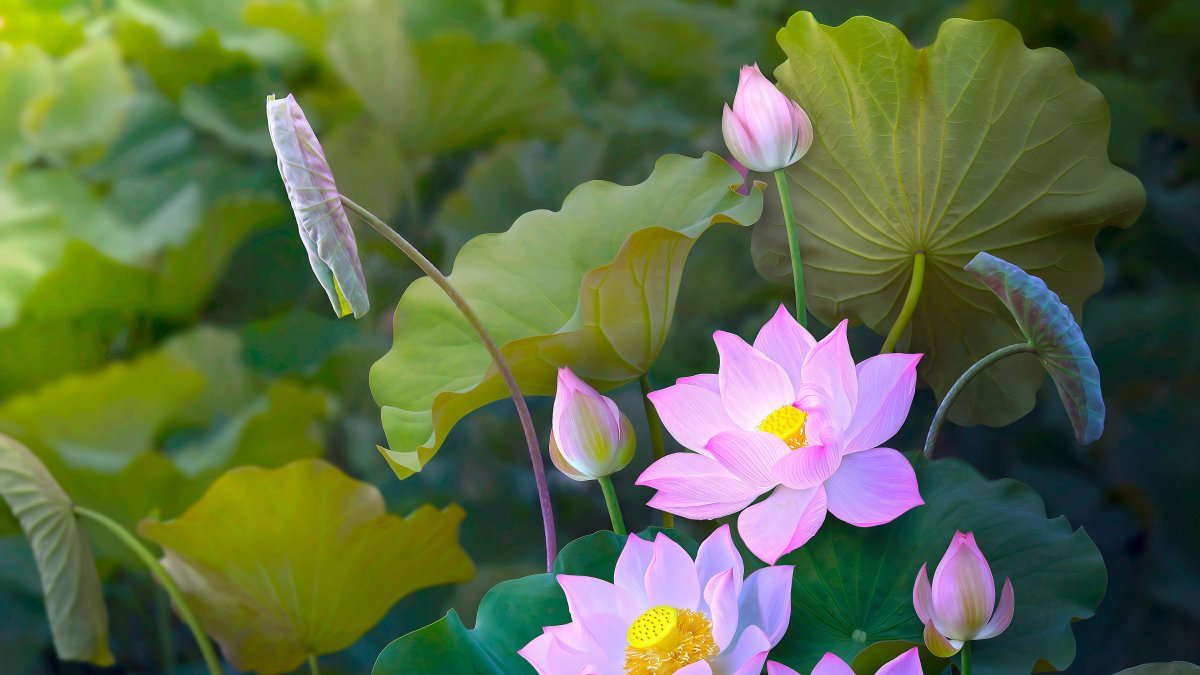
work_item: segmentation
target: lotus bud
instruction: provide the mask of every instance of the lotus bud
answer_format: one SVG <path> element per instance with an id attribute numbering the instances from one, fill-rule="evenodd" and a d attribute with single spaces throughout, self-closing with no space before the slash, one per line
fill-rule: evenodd
<path id="1" fill-rule="evenodd" d="M 367 313 L 369 304 L 365 281 L 353 232 L 341 202 L 341 197 L 320 143 L 301 109 L 291 94 L 278 101 L 273 95 L 268 97 L 266 105 L 269 132 L 277 157 L 279 170 L 299 227 L 299 232 L 313 270 L 339 317 L 352 313 L 357 318 Z"/>
<path id="2" fill-rule="evenodd" d="M 750 170 L 767 173 L 788 167 L 802 158 L 812 145 L 814 133 L 811 121 L 803 109 L 767 80 L 756 65 L 741 68 L 740 80 L 732 108 L 726 103 L 723 114 L 722 131 L 727 147 L 734 158 Z"/>
<path id="3" fill-rule="evenodd" d="M 570 478 L 578 481 L 595 480 L 612 474 L 624 468 L 631 461 L 635 448 L 635 436 L 631 423 L 611 399 L 602 395 L 579 378 L 568 368 L 560 368 L 558 374 L 557 391 L 553 409 L 550 455 L 555 466 Z"/>
<path id="4" fill-rule="evenodd" d="M 918 616 L 925 625 L 924 638 L 928 649 L 937 656 L 947 658 L 958 652 L 966 641 L 991 638 L 1003 632 L 1010 624 L 1014 611 L 1014 594 L 1011 581 L 1006 577 L 997 607 L 995 583 L 988 563 L 976 544 L 973 534 L 957 532 L 944 556 L 936 568 L 931 586 L 925 564 L 918 574 L 913 593 L 914 605 Z"/>

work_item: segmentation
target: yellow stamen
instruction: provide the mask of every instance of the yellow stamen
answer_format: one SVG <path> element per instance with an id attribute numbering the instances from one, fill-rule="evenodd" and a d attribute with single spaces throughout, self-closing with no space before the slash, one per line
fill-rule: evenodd
<path id="1" fill-rule="evenodd" d="M 773 412 L 758 426 L 759 430 L 775 435 L 785 442 L 789 448 L 794 450 L 806 447 L 807 443 L 805 428 L 807 413 L 793 406 L 789 405 L 781 407 Z"/>
<path id="2" fill-rule="evenodd" d="M 703 613 L 687 609 L 678 609 L 666 606 L 659 606 L 647 610 L 632 623 L 627 634 L 629 645 L 626 650 L 625 671 L 628 675 L 669 675 L 688 665 L 716 655 L 719 650 L 712 636 L 712 623 Z"/>

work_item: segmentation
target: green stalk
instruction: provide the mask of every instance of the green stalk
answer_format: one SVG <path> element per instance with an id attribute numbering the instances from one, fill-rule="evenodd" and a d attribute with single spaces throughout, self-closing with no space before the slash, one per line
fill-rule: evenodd
<path id="1" fill-rule="evenodd" d="M 926 458 L 931 458 L 938 434 L 943 423 L 949 411 L 962 391 L 973 378 L 989 366 L 1010 356 L 1015 354 L 1035 352 L 1035 348 L 1032 344 L 1027 342 L 1003 347 L 982 358 L 974 364 L 958 378 L 941 402 L 935 414 L 928 433 L 923 452 Z"/>
<path id="2" fill-rule="evenodd" d="M 320 675 L 320 670 L 317 657 L 315 654 L 309 654 L 308 659 L 308 664 L 311 675 Z"/>
<path id="3" fill-rule="evenodd" d="M 796 304 L 796 319 L 802 326 L 807 327 L 807 316 L 805 300 L 804 278 L 798 238 L 799 234 L 794 214 L 785 172 L 781 169 L 774 172 L 777 184 L 787 232 L 794 283 Z"/>
<path id="4" fill-rule="evenodd" d="M 89 520 L 107 529 L 132 551 L 149 569 L 151 573 L 170 596 L 181 618 L 191 631 L 196 640 L 210 675 L 222 675 L 222 669 L 212 645 L 198 620 L 188 604 L 181 590 L 167 571 L 153 554 L 132 534 L 118 523 L 101 513 L 76 505 L 73 510 L 78 516 Z"/>
<path id="5" fill-rule="evenodd" d="M 642 393 L 642 398 L 651 440 L 653 458 L 655 462 L 665 456 L 664 443 L 664 429 L 659 415 L 653 404 L 648 397 L 651 387 L 647 374 L 643 374 L 639 379 L 639 383 Z M 674 528 L 674 519 L 673 514 L 662 512 L 662 518 L 663 528 Z"/>
<path id="6" fill-rule="evenodd" d="M 547 566 L 547 572 L 551 572 L 557 552 L 554 519 L 546 475 L 539 443 L 529 410 L 515 378 L 506 360 L 480 319 L 465 299 L 435 265 L 401 235 L 373 214 L 345 196 L 340 196 L 343 205 L 358 216 L 413 261 L 427 276 L 433 280 L 452 301 L 475 331 L 489 353 L 514 402 L 529 450 L 543 521 Z"/>
<path id="7" fill-rule="evenodd" d="M 965 641 L 960 654 L 960 665 L 961 675 L 970 675 L 971 669 L 970 646 L 970 641 Z"/>
<path id="8" fill-rule="evenodd" d="M 899 315 L 888 334 L 880 352 L 882 354 L 892 353 L 899 338 L 908 325 L 915 310 L 922 290 L 925 273 L 926 255 L 923 251 L 914 254 L 914 265 L 909 290 Z"/>
<path id="9" fill-rule="evenodd" d="M 614 533 L 620 536 L 624 536 L 627 534 L 616 493 L 610 477 L 606 476 L 597 479 L 600 484 L 608 510 L 612 524 Z"/>

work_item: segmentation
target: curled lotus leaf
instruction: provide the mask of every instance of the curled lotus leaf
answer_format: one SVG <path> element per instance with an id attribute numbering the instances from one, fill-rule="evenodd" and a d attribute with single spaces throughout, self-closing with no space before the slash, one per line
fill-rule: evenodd
<path id="1" fill-rule="evenodd" d="M 319 140 L 293 96 L 289 94 L 285 99 L 268 96 L 266 107 L 270 137 L 277 156 L 280 173 L 298 223 L 300 234 L 314 272 L 328 296 L 338 317 L 353 313 L 357 319 L 369 311 L 369 300 L 353 231 L 341 202 L 341 196 Z"/>
<path id="2" fill-rule="evenodd" d="M 1080 444 L 1088 444 L 1099 438 L 1104 428 L 1105 406 L 1101 390 L 1099 371 L 1081 329 L 1071 312 L 1040 278 L 1026 273 L 1018 267 L 986 252 L 980 252 L 965 268 L 995 294 L 1012 314 L 1021 332 L 1035 348 L 1035 352 L 1054 382 Z"/>
<path id="3" fill-rule="evenodd" d="M 941 399 L 965 369 L 991 351 L 1021 339 L 1002 304 L 962 269 L 977 252 L 988 250 L 1043 278 L 1075 314 L 1103 284 L 1103 268 L 1093 242 L 1101 228 L 1130 226 L 1146 200 L 1139 180 L 1109 160 L 1110 111 L 1100 91 L 1078 77 L 1068 58 L 1060 50 L 1027 48 L 1016 28 L 1002 21 L 946 20 L 933 43 L 917 50 L 897 27 L 866 17 L 855 17 L 836 27 L 820 25 L 809 12 L 794 14 L 777 38 L 788 59 L 774 71 L 781 89 L 802 106 L 813 120 L 815 143 L 803 160 L 789 168 L 811 312 L 829 326 L 846 316 L 886 335 L 902 310 L 918 252 L 926 255 L 925 283 L 914 315 L 896 346 L 897 351 L 923 353 L 919 374 Z M 1020 354 L 996 365 L 968 385 L 949 416 L 959 424 L 1006 425 L 1030 411 L 1045 375 L 1034 357 Z M 786 241 L 781 227 L 756 231 L 756 260 L 761 271 L 785 279 Z"/>

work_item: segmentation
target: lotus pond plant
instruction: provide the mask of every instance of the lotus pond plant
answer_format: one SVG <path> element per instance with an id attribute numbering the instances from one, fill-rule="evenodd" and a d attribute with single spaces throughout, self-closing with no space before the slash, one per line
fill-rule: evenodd
<path id="1" fill-rule="evenodd" d="M 1075 122 L 1078 106 L 1048 113 L 1046 85 L 1085 108 L 1099 99 L 1060 56 L 1028 49 L 1006 23 L 949 21 L 934 43 L 918 51 L 896 28 L 861 16 L 833 29 L 801 11 L 778 36 L 787 59 L 768 80 L 757 64 L 744 67 L 719 124 L 732 164 L 715 155 L 662 157 L 642 183 L 626 186 L 595 180 L 570 191 L 557 211 L 531 210 L 504 232 L 481 235 L 464 245 L 447 276 L 399 230 L 343 192 L 315 129 L 293 95 L 267 98 L 267 132 L 309 262 L 337 317 L 367 315 L 370 303 L 351 213 L 408 257 L 423 275 L 400 298 L 393 319 L 393 347 L 370 372 L 384 427 L 376 478 L 391 471 L 409 490 L 457 421 L 488 402 L 511 397 L 520 429 L 506 430 L 528 450 L 532 481 L 504 485 L 514 501 L 538 498 L 546 570 L 500 583 L 485 595 L 471 630 L 455 613 L 391 641 L 375 661 L 375 674 L 552 675 L 906 675 L 1022 673 L 1069 666 L 1076 652 L 1071 623 L 1094 612 L 1104 589 L 1104 563 L 1087 533 L 1047 514 L 1031 489 L 1004 479 L 991 481 L 957 458 L 932 459 L 940 429 L 962 405 L 988 406 L 970 386 L 1015 364 L 1050 374 L 1081 445 L 1101 437 L 1106 412 L 1097 367 L 1069 301 L 1051 288 L 1072 279 L 1057 262 L 1071 257 L 1095 265 L 1091 236 L 1057 237 L 1061 228 L 1092 235 L 1100 224 L 1127 225 L 1140 209 L 1135 179 L 1108 163 L 1102 143 L 1081 143 L 1113 187 L 1107 195 L 1049 154 L 1021 161 L 1071 128 L 1107 139 L 1107 116 Z M 210 674 L 222 672 L 212 641 L 235 669 L 285 673 L 352 645 L 410 591 L 469 579 L 475 566 L 458 539 L 461 507 L 423 505 L 404 518 L 387 513 L 380 491 L 318 458 L 225 471 L 177 514 L 141 513 L 133 530 L 77 504 L 51 471 L 63 465 L 49 442 L 30 448 L 0 434 L 0 491 L 32 543 L 60 658 L 112 664 L 100 577 L 81 518 L 99 526 L 142 561 L 192 632 Z M 735 324 L 714 332 L 716 372 L 679 375 L 673 384 L 654 390 L 649 374 L 666 348 L 684 276 L 724 272 L 684 265 L 693 243 L 715 225 L 752 225 L 763 216 L 763 184 L 746 182 L 749 171 L 775 174 L 796 302 L 791 308 L 747 294 L 743 309 L 770 318 L 747 340 Z M 611 526 L 560 546 L 544 456 L 558 469 L 556 492 L 599 482 Z M 971 208 L 955 200 L 980 189 L 973 164 L 952 165 L 957 156 L 1006 157 L 1014 148 L 987 145 L 991 128 L 1030 128 L 1026 146 Z M 402 75 L 454 59 L 461 45 L 430 47 L 393 35 L 388 60 Z M 966 125 L 942 98 L 953 90 L 964 111 L 1001 96 L 1008 102 Z M 403 110 L 432 117 L 423 100 L 362 101 L 371 116 Z M 1036 221 L 987 203 L 996 192 L 1033 206 Z M 940 400 L 930 420 L 912 405 L 921 386 L 933 387 Z M 1032 80 L 963 74 L 962 62 L 989 73 L 1020 64 Z M 621 500 L 660 517 L 627 531 Z M 457 142 L 427 145 L 393 128 L 379 138 L 402 139 L 433 155 Z M 571 529 L 589 529 L 603 521 L 601 509 L 572 515 Z M 924 453 L 897 440 L 916 427 L 927 429 Z M 525 396 L 553 397 L 541 418 L 532 413 Z M 866 333 L 851 339 L 857 322 L 879 332 L 883 345 Z M 1024 248 L 1044 238 L 1060 256 Z M 998 597 L 989 557 L 1006 576 Z M 949 540 L 930 582 L 928 562 Z M 502 116 L 489 134 L 519 127 Z M 352 46 L 341 44 L 335 62 L 354 57 Z M 940 151 L 913 163 L 930 142 Z M 960 143 L 963 128 L 984 138 Z M 672 339 L 700 341 L 687 330 Z"/>

